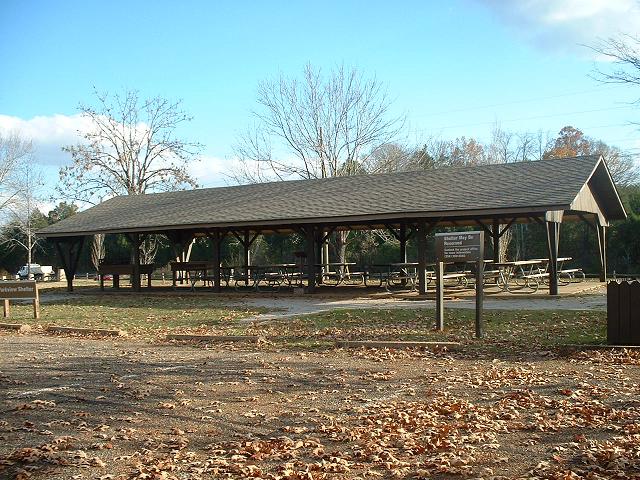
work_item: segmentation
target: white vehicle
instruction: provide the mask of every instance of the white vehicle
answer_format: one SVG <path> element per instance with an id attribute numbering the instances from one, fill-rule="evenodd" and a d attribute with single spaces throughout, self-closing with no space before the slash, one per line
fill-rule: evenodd
<path id="1" fill-rule="evenodd" d="M 52 280 L 56 277 L 52 266 L 42 266 L 38 264 L 33 263 L 31 264 L 22 266 L 18 272 L 18 275 L 21 280 L 27 279 L 44 280 L 42 281 Z"/>

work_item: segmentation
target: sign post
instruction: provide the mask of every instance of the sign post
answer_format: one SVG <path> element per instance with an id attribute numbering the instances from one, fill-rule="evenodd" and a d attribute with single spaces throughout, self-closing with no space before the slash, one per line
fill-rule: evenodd
<path id="1" fill-rule="evenodd" d="M 3 314 L 4 318 L 9 318 L 10 314 L 10 300 L 20 300 L 31 299 L 33 302 L 34 319 L 40 318 L 40 312 L 39 295 L 36 282 L 34 281 L 2 281 L 0 284 L 0 297 L 3 301 Z"/>
<path id="2" fill-rule="evenodd" d="M 482 312 L 483 308 L 483 280 L 484 258 L 484 231 L 472 231 L 468 232 L 436 233 L 437 273 L 436 316 L 437 329 L 443 329 L 444 308 L 443 291 L 443 278 L 444 262 L 476 262 L 476 310 L 475 320 L 476 338 L 482 338 L 483 332 Z"/>

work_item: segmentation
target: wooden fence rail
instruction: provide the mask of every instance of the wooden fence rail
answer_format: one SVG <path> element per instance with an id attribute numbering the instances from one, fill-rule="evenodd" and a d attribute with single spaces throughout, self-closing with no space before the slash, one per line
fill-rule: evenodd
<path id="1" fill-rule="evenodd" d="M 607 340 L 609 344 L 616 345 L 640 345 L 640 281 L 609 281 L 607 285 Z"/>

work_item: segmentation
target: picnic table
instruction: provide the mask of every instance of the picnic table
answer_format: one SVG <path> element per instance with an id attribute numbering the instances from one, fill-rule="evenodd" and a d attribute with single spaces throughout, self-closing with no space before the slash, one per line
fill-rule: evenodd
<path id="1" fill-rule="evenodd" d="M 98 267 L 98 272 L 100 284 L 100 289 L 104 291 L 104 284 L 105 276 L 110 275 L 112 276 L 113 288 L 118 289 L 120 285 L 120 275 L 126 275 L 133 276 L 133 264 L 107 264 L 101 263 Z M 154 264 L 141 264 L 138 272 L 141 274 L 147 275 L 147 287 L 151 288 L 151 275 L 154 269 Z"/>
<path id="2" fill-rule="evenodd" d="M 326 268 L 327 270 L 321 272 L 322 283 L 333 286 L 337 286 L 342 283 L 349 284 L 355 284 L 364 282 L 365 278 L 365 271 L 351 271 L 356 264 L 355 262 L 329 262 L 331 263 L 317 264 L 315 266 L 324 270 Z"/>
<path id="3" fill-rule="evenodd" d="M 533 259 L 531 260 L 525 260 L 501 262 L 493 263 L 500 270 L 495 282 L 502 290 L 512 292 L 515 290 L 520 290 L 527 288 L 534 292 L 538 290 L 539 286 L 549 275 L 547 269 L 548 259 Z"/>
<path id="4" fill-rule="evenodd" d="M 405 287 L 408 285 L 411 291 L 417 290 L 418 282 L 418 262 L 395 262 L 387 264 L 374 264 L 366 266 L 364 279 L 365 285 L 369 286 L 372 282 L 372 280 L 377 282 L 376 286 L 383 287 L 390 292 L 392 287 L 401 286 Z M 449 287 L 465 287 L 469 284 L 467 279 L 470 270 L 444 272 L 443 281 L 449 281 Z M 435 269 L 436 263 L 426 263 L 427 284 L 432 283 L 436 279 Z M 453 265 L 453 262 L 445 262 L 445 265 Z M 452 279 L 454 282 L 453 286 L 451 283 Z"/>
<path id="5" fill-rule="evenodd" d="M 381 264 L 372 264 L 365 266 L 363 278 L 365 286 L 372 286 L 372 282 L 377 282 L 373 286 L 384 287 L 389 291 L 389 287 L 395 284 L 409 284 L 413 291 L 417 280 L 417 272 L 418 262 L 397 262 L 399 263 Z"/>
<path id="6" fill-rule="evenodd" d="M 499 262 L 494 264 L 497 268 L 499 272 L 491 271 L 490 273 L 495 279 L 496 283 L 502 290 L 511 292 L 527 288 L 533 292 L 537 291 L 540 285 L 548 280 L 549 276 L 549 258 L 539 258 L 537 259 L 524 260 L 505 262 Z M 581 268 L 574 268 L 564 269 L 564 263 L 572 260 L 572 257 L 559 257 L 557 261 L 558 281 L 566 285 L 572 281 L 582 281 L 584 278 L 584 274 Z"/>
<path id="7" fill-rule="evenodd" d="M 182 283 L 185 280 L 189 281 L 191 290 L 195 290 L 195 284 L 201 279 L 205 284 L 208 282 L 212 282 L 212 277 L 207 274 L 207 271 L 214 269 L 215 265 L 213 262 L 207 261 L 184 261 L 179 262 L 175 261 L 170 263 L 170 267 L 172 274 L 172 288 L 176 289 L 178 280 Z"/>
<path id="8" fill-rule="evenodd" d="M 394 263 L 390 263 L 388 267 L 388 274 L 386 277 L 386 290 L 389 291 L 391 287 L 400 285 L 403 286 L 409 286 L 411 291 L 417 290 L 418 276 L 418 270 L 419 262 L 396 262 Z"/>
<path id="9" fill-rule="evenodd" d="M 251 265 L 247 267 L 242 267 L 233 271 L 231 277 L 234 281 L 235 288 L 238 289 L 245 287 L 259 291 L 267 289 L 278 291 L 284 283 L 291 286 L 301 281 L 302 277 L 299 264 L 293 263 L 281 263 L 278 264 Z"/>

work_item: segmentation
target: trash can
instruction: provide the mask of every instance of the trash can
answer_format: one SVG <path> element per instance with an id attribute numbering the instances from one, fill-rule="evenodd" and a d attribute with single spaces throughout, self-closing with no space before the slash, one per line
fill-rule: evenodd
<path id="1" fill-rule="evenodd" d="M 620 281 L 614 280 L 607 283 L 607 343 L 613 345 L 640 345 L 640 281 Z"/>

